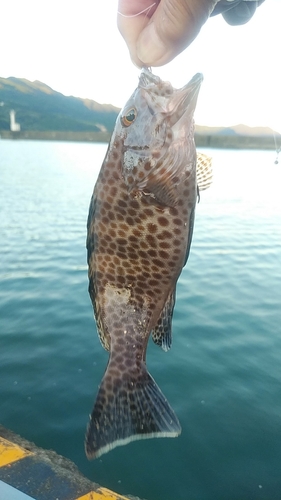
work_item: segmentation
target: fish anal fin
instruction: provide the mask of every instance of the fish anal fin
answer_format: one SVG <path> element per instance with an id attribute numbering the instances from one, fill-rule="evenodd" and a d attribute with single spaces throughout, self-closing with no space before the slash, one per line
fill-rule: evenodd
<path id="1" fill-rule="evenodd" d="M 143 362 L 138 374 L 128 372 L 120 377 L 116 377 L 116 372 L 112 372 L 109 364 L 101 384 L 91 416 L 87 431 L 85 443 L 86 456 L 90 459 L 96 458 L 118 446 L 125 445 L 135 440 L 158 437 L 175 437 L 180 434 L 181 428 L 177 417 L 159 388 L 147 370 Z"/>
<path id="2" fill-rule="evenodd" d="M 156 344 L 162 347 L 164 351 L 168 351 L 170 349 L 172 342 L 172 320 L 173 312 L 175 301 L 175 288 L 169 295 L 156 325 L 152 332 L 152 338 L 155 343 Z"/>
<path id="3" fill-rule="evenodd" d="M 208 156 L 203 153 L 198 152 L 197 155 L 196 173 L 197 177 L 197 185 L 200 191 L 202 191 L 208 189 L 212 183 L 213 177 L 212 158 Z"/>

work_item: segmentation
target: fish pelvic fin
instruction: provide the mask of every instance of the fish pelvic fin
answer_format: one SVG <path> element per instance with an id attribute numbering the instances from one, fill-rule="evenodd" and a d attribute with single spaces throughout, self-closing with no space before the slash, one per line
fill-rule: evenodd
<path id="1" fill-rule="evenodd" d="M 153 340 L 156 345 L 161 346 L 164 351 L 168 351 L 170 349 L 172 342 L 172 319 L 175 302 L 176 289 L 174 289 L 169 295 L 156 325 L 151 334 Z"/>
<path id="2" fill-rule="evenodd" d="M 146 369 L 146 365 L 143 361 L 137 373 L 127 372 L 118 377 L 111 371 L 110 362 L 102 380 L 91 416 L 86 435 L 85 444 L 85 449 L 88 460 L 96 458 L 118 446 L 125 445 L 135 440 L 163 437 L 176 437 L 182 432 L 178 419 L 158 386 Z"/>

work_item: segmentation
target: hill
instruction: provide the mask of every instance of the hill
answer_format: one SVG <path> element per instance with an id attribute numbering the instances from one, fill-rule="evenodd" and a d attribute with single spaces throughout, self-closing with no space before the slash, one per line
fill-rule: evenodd
<path id="1" fill-rule="evenodd" d="M 108 104 L 100 104 L 92 100 L 63 95 L 40 81 L 31 82 L 25 79 L 10 77 L 6 78 L 0 78 L 0 137 L 9 139 L 14 138 L 22 139 L 95 141 L 108 142 L 120 109 Z M 240 124 L 235 126 L 225 127 L 211 127 L 196 125 L 195 132 L 195 138 L 197 146 L 202 147 L 251 148 L 260 148 L 277 149 L 281 143 L 281 135 L 267 127 L 250 127 Z M 16 110 L 16 120 L 21 126 L 21 132 L 10 132 L 10 109 Z M 278 143 L 277 147 L 275 135 Z"/>
<path id="2" fill-rule="evenodd" d="M 119 111 L 119 109 L 109 104 L 103 105 L 91 100 L 65 96 L 41 82 L 37 81 L 31 82 L 25 79 L 12 77 L 5 79 L 0 77 L 0 130 L 9 130 L 10 126 L 10 118 L 9 113 L 12 108 L 16 111 L 16 120 L 21 124 L 21 130 L 52 131 L 64 131 L 81 132 L 86 131 L 101 132 L 112 131 Z"/>

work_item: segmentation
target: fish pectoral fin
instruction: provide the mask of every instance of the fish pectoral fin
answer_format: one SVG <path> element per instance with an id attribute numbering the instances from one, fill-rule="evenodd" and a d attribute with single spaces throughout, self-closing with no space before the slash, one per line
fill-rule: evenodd
<path id="1" fill-rule="evenodd" d="M 135 178 L 134 187 L 145 194 L 149 194 L 157 200 L 161 204 L 167 206 L 174 206 L 178 203 L 180 181 L 182 168 L 182 160 L 179 149 L 176 149 L 171 157 L 162 156 L 160 160 L 140 179 L 136 175 Z"/>
<path id="2" fill-rule="evenodd" d="M 170 348 L 172 343 L 172 319 L 175 302 L 175 296 L 176 290 L 174 289 L 169 295 L 156 325 L 151 334 L 153 340 L 155 344 L 161 346 L 163 350 L 167 352 Z"/>
<path id="3" fill-rule="evenodd" d="M 197 162 L 196 169 L 197 181 L 197 185 L 200 191 L 202 191 L 208 189 L 212 183 L 213 177 L 212 158 L 202 153 L 197 153 Z"/>
<path id="4" fill-rule="evenodd" d="M 90 459 L 96 458 L 118 446 L 125 445 L 132 441 L 142 439 L 157 437 L 175 437 L 180 434 L 181 428 L 177 417 L 159 388 L 147 370 L 144 362 L 137 374 L 131 371 L 116 377 L 116 368 L 111 371 L 110 362 L 100 387 L 87 430 L 85 445 L 86 456 Z"/>
<path id="5" fill-rule="evenodd" d="M 153 196 L 161 205 L 168 206 L 172 207 L 176 205 L 178 200 L 178 193 L 177 186 L 174 184 L 173 179 L 167 176 L 167 178 L 160 178 L 156 175 L 151 175 L 147 182 L 145 189 L 142 191 L 147 192 Z"/>

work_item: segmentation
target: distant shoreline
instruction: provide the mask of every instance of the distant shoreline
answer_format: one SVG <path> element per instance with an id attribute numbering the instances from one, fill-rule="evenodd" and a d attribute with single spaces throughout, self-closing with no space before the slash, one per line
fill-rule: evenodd
<path id="1" fill-rule="evenodd" d="M 275 150 L 274 137 L 270 135 L 261 136 L 243 135 L 225 135 L 209 134 L 195 133 L 195 138 L 196 146 L 200 147 L 234 149 L 262 149 Z M 60 131 L 27 131 L 13 132 L 6 130 L 0 130 L 0 139 L 17 140 L 71 141 L 74 142 L 101 142 L 108 143 L 112 133 L 104 132 L 82 132 Z"/>
<path id="2" fill-rule="evenodd" d="M 31 130 L 16 132 L 12 132 L 9 130 L 0 130 L 0 139 L 23 140 L 35 140 L 58 141 L 66 141 L 89 142 L 103 142 L 107 143 L 110 139 L 112 133 L 106 132 L 90 132 L 55 131 L 31 131 Z"/>

